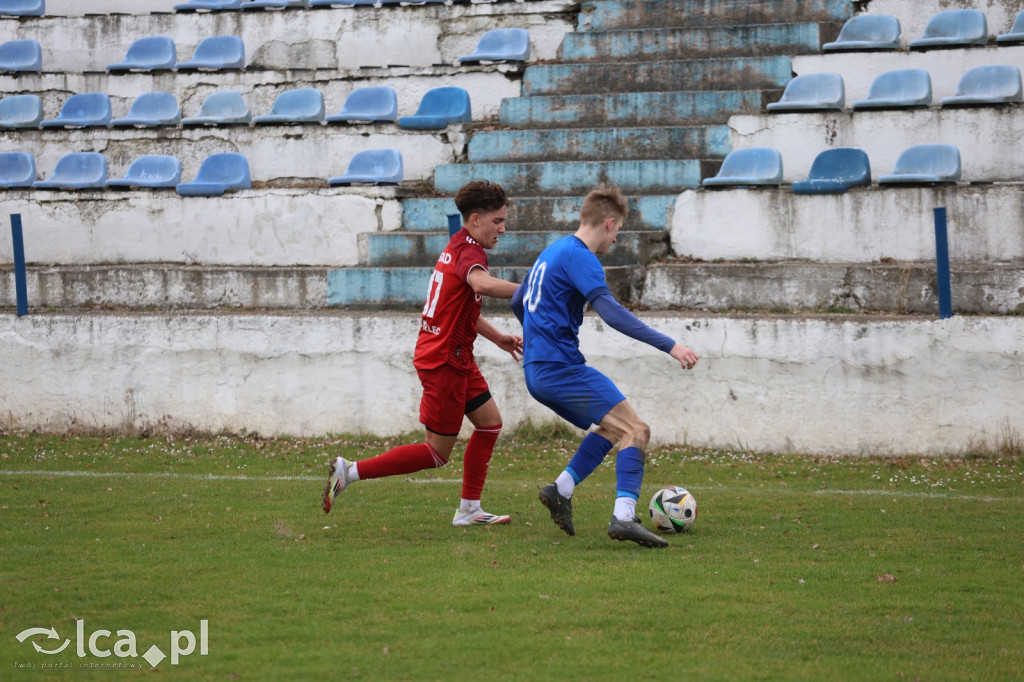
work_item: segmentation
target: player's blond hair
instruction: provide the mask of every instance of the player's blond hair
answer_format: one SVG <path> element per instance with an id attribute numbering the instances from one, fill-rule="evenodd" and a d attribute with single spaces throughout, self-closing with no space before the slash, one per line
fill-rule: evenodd
<path id="1" fill-rule="evenodd" d="M 618 187 L 603 184 L 591 192 L 584 199 L 580 213 L 580 220 L 582 224 L 599 225 L 609 218 L 624 219 L 628 213 L 627 201 Z"/>

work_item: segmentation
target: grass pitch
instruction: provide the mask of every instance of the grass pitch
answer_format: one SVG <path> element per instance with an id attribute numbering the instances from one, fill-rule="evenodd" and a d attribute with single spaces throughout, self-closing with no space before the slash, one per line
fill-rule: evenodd
<path id="1" fill-rule="evenodd" d="M 819 458 L 662 449 L 649 453 L 644 496 L 666 484 L 686 485 L 696 496 L 700 514 L 692 531 L 670 537 L 671 548 L 653 551 L 606 538 L 614 487 L 613 457 L 578 489 L 574 501 L 577 536 L 569 539 L 556 528 L 535 495 L 563 468 L 577 443 L 560 435 L 517 434 L 500 439 L 484 494 L 484 509 L 514 517 L 507 527 L 456 529 L 449 525 L 460 494 L 461 456 L 445 467 L 408 478 L 358 482 L 341 494 L 330 516 L 318 508 L 328 456 L 362 459 L 398 442 L 355 437 L 274 441 L 238 438 L 66 438 L 0 433 L 0 679 L 102 679 L 157 674 L 189 679 L 546 680 L 676 679 L 727 680 L 1019 679 L 1024 661 L 1024 461 L 1018 452 L 956 459 Z M 153 666 L 142 657 L 152 646 L 168 657 Z M 200 653 L 202 620 L 208 634 L 205 654 Z"/>

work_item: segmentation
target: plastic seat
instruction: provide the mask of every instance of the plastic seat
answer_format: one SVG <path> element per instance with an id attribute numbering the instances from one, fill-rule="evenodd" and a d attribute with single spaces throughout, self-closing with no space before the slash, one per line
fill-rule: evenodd
<path id="1" fill-rule="evenodd" d="M 959 181 L 961 176 L 961 157 L 957 147 L 943 144 L 927 144 L 910 147 L 902 152 L 896 162 L 893 172 L 878 179 L 879 184 L 928 183 L 954 183 Z"/>
<path id="2" fill-rule="evenodd" d="M 783 167 L 781 155 L 775 148 L 760 147 L 732 151 L 726 157 L 717 175 L 703 180 L 702 185 L 706 187 L 733 186 L 777 186 L 781 184 L 783 175 Z"/>
<path id="3" fill-rule="evenodd" d="M 60 189 L 65 190 L 103 188 L 107 178 L 107 163 L 105 158 L 102 154 L 94 152 L 79 152 L 65 155 L 58 161 L 54 171 L 48 179 L 34 182 L 32 186 L 35 189 Z"/>
<path id="4" fill-rule="evenodd" d="M 229 69 L 243 69 L 245 64 L 245 54 L 243 41 L 239 36 L 211 36 L 200 41 L 195 50 L 191 60 L 176 64 L 177 70 L 189 70 L 210 69 L 214 70 Z"/>
<path id="5" fill-rule="evenodd" d="M 331 7 L 336 5 L 343 7 L 364 7 L 373 6 L 377 4 L 386 5 L 397 5 L 401 4 L 401 0 L 310 0 L 310 7 Z"/>
<path id="6" fill-rule="evenodd" d="M 246 157 L 241 154 L 228 152 L 215 154 L 206 158 L 202 163 L 194 181 L 177 185 L 176 192 L 182 196 L 222 196 L 226 191 L 248 189 L 252 187 L 249 166 Z"/>
<path id="7" fill-rule="evenodd" d="M 322 92 L 315 88 L 300 88 L 286 91 L 277 96 L 268 114 L 255 117 L 252 121 L 257 124 L 285 124 L 318 123 L 324 120 L 325 113 L 324 98 Z"/>
<path id="8" fill-rule="evenodd" d="M 174 4 L 173 9 L 177 12 L 195 12 L 200 10 L 215 11 L 224 11 L 237 10 L 241 9 L 242 0 L 190 0 L 185 3 Z"/>
<path id="9" fill-rule="evenodd" d="M 792 183 L 792 193 L 797 194 L 842 194 L 852 187 L 870 186 L 871 180 L 870 163 L 867 155 L 863 150 L 851 148 L 837 148 L 823 151 L 815 158 L 807 179 Z"/>
<path id="10" fill-rule="evenodd" d="M 250 0 L 242 3 L 241 10 L 274 9 L 305 8 L 309 6 L 309 0 Z"/>
<path id="11" fill-rule="evenodd" d="M 12 40 L 0 44 L 0 72 L 40 72 L 42 68 L 42 54 L 40 42 L 31 38 L 23 40 Z"/>
<path id="12" fill-rule="evenodd" d="M 470 122 L 472 118 L 469 94 L 465 89 L 453 86 L 446 86 L 433 89 L 425 93 L 415 114 L 411 116 L 399 117 L 398 122 L 399 128 L 418 130 L 434 130 L 443 129 L 451 123 Z"/>
<path id="13" fill-rule="evenodd" d="M 10 16 L 25 17 L 38 16 L 40 17 L 45 15 L 45 0 L 0 0 L 0 16 Z"/>
<path id="14" fill-rule="evenodd" d="M 987 65 L 973 68 L 964 73 L 953 96 L 941 99 L 941 106 L 998 104 L 1017 103 L 1023 101 L 1021 72 L 1018 67 L 1009 65 Z"/>
<path id="15" fill-rule="evenodd" d="M 6 96 L 0 102 L 0 128 L 37 128 L 44 117 L 42 101 L 38 95 L 30 94 Z"/>
<path id="16" fill-rule="evenodd" d="M 160 90 L 140 95 L 135 99 L 126 117 L 112 119 L 109 124 L 113 127 L 125 127 L 129 126 L 148 127 L 169 125 L 173 126 L 179 124 L 181 119 L 179 106 L 175 95 Z"/>
<path id="17" fill-rule="evenodd" d="M 975 9 L 962 9 L 939 12 L 928 21 L 922 38 L 910 41 L 908 45 L 911 49 L 921 49 L 978 45 L 985 45 L 988 40 L 987 20 L 983 11 Z"/>
<path id="18" fill-rule="evenodd" d="M 145 71 L 170 70 L 174 68 L 177 60 L 176 55 L 176 47 L 173 39 L 165 36 L 153 36 L 136 39 L 129 47 L 124 58 L 121 62 L 107 66 L 106 71 L 117 72 L 136 70 Z"/>
<path id="19" fill-rule="evenodd" d="M 901 26 L 897 17 L 889 15 L 870 15 L 866 14 L 856 16 L 848 20 L 843 26 L 836 41 L 827 43 L 822 46 L 822 51 L 886 50 L 898 49 L 900 45 Z"/>
<path id="20" fill-rule="evenodd" d="M 395 122 L 398 117 L 398 108 L 397 93 L 392 87 L 386 86 L 363 87 L 352 91 L 346 99 L 339 113 L 326 117 L 327 123 L 350 122 Z"/>
<path id="21" fill-rule="evenodd" d="M 927 107 L 932 104 L 932 85 L 929 73 L 922 69 L 906 69 L 887 72 L 875 78 L 871 85 L 866 99 L 856 101 L 851 105 L 855 109 L 869 109 Z"/>
<path id="22" fill-rule="evenodd" d="M 767 105 L 766 110 L 780 112 L 788 111 L 843 110 L 845 103 L 845 87 L 841 75 L 830 73 L 799 75 L 788 83 L 779 101 Z"/>
<path id="23" fill-rule="evenodd" d="M 1004 45 L 1024 42 L 1024 9 L 1017 15 L 1009 32 L 996 37 L 997 44 Z"/>
<path id="24" fill-rule="evenodd" d="M 362 151 L 353 156 L 344 175 L 329 178 L 328 183 L 332 186 L 344 186 L 356 183 L 381 184 L 397 184 L 401 182 L 404 174 L 402 156 L 398 150 L 389 148 Z"/>
<path id="25" fill-rule="evenodd" d="M 36 180 L 36 169 L 34 157 L 28 152 L 8 152 L 0 154 L 0 188 L 30 188 Z"/>
<path id="26" fill-rule="evenodd" d="M 109 188 L 175 188 L 181 181 L 182 162 L 176 157 L 168 155 L 145 155 L 139 157 L 132 162 L 123 178 L 111 179 L 106 181 L 105 186 Z"/>
<path id="27" fill-rule="evenodd" d="M 111 120 L 111 104 L 110 97 L 105 93 L 82 93 L 73 95 L 65 101 L 56 119 L 40 121 L 39 127 L 43 128 L 84 127 L 107 126 Z"/>
<path id="28" fill-rule="evenodd" d="M 206 97 L 197 116 L 184 118 L 180 121 L 183 126 L 196 125 L 226 125 L 249 124 L 252 120 L 252 115 L 239 91 L 228 90 L 215 92 Z"/>
<path id="29" fill-rule="evenodd" d="M 528 60 L 530 52 L 530 44 L 528 30 L 521 28 L 491 29 L 482 35 L 473 53 L 459 57 L 458 61 L 462 63 L 478 63 L 482 61 L 503 62 L 513 61 L 524 62 Z"/>

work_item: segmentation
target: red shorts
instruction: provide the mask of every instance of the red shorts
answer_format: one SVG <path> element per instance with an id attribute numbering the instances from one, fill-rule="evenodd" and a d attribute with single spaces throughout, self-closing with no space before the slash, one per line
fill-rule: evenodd
<path id="1" fill-rule="evenodd" d="M 464 415 L 478 408 L 490 398 L 489 386 L 475 364 L 469 374 L 458 373 L 446 364 L 437 368 L 428 370 L 417 370 L 423 389 L 420 407 L 420 421 L 427 429 L 440 435 L 457 435 L 461 429 Z"/>

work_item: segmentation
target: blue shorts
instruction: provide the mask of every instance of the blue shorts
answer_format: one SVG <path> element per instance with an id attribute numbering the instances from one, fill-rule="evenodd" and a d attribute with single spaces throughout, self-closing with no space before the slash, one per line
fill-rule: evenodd
<path id="1" fill-rule="evenodd" d="M 552 410 L 558 415 L 581 429 L 589 429 L 591 425 L 598 424 L 613 407 L 626 399 L 610 379 L 594 368 L 584 365 L 544 362 L 533 362 L 524 367 L 525 381 L 530 394 L 539 402 Z"/>

